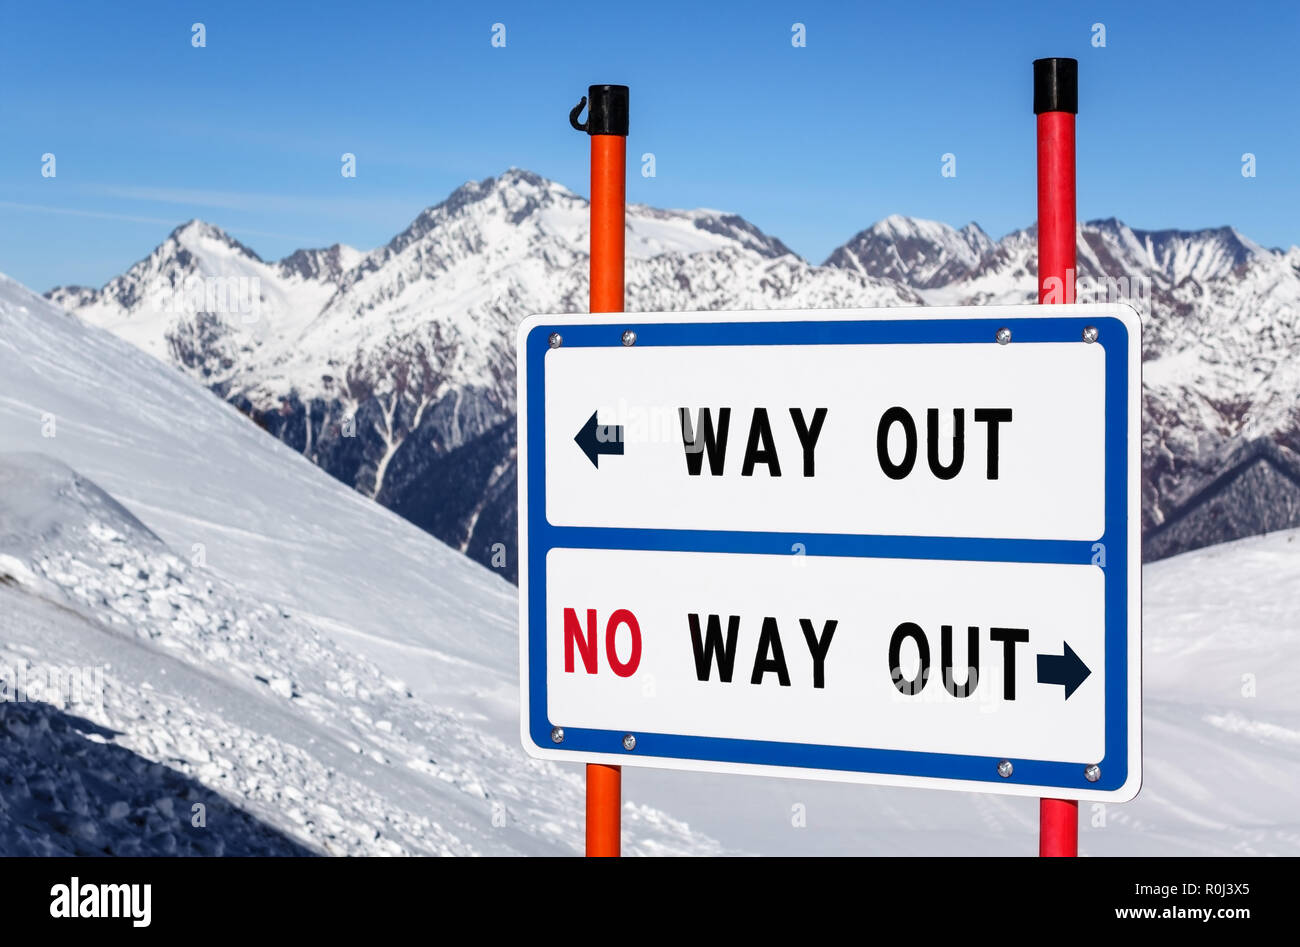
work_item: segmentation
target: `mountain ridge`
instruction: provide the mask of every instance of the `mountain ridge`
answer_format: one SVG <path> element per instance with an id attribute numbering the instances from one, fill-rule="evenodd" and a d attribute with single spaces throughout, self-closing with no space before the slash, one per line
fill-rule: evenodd
<path id="1" fill-rule="evenodd" d="M 580 194 L 528 170 L 513 168 L 495 177 L 468 182 L 420 213 L 387 243 L 366 252 L 342 245 L 298 251 L 269 262 L 215 225 L 198 220 L 182 224 L 148 256 L 100 289 L 56 287 L 46 297 L 184 370 L 324 469 L 483 562 L 498 561 L 500 544 L 513 548 L 516 525 L 505 485 L 513 481 L 514 326 L 532 312 L 585 311 L 589 203 Z M 1140 230 L 1111 216 L 1079 224 L 1079 301 L 1131 301 L 1145 316 L 1144 525 L 1159 526 L 1188 484 L 1211 476 L 1236 438 L 1265 436 L 1300 444 L 1300 418 L 1287 408 L 1293 354 L 1300 357 L 1300 249 L 1267 250 L 1232 228 Z M 894 214 L 855 234 L 816 267 L 739 215 L 713 210 L 668 210 L 628 205 L 626 287 L 628 311 L 966 305 L 1030 302 L 1037 298 L 1035 230 L 1031 225 L 993 240 L 974 222 L 961 227 Z M 223 283 L 246 296 L 223 308 L 186 287 Z M 462 476 L 447 461 L 452 455 L 466 459 Z"/>

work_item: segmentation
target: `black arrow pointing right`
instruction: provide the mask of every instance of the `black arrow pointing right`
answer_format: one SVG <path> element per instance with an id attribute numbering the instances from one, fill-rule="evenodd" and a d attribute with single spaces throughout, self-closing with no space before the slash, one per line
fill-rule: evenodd
<path id="1" fill-rule="evenodd" d="M 1064 643 L 1064 651 L 1062 655 L 1037 655 L 1038 683 L 1064 685 L 1064 696 L 1067 700 L 1090 675 L 1091 671 L 1070 647 L 1068 643 Z"/>
<path id="2" fill-rule="evenodd" d="M 598 425 L 597 420 L 597 412 L 593 411 L 591 416 L 575 437 L 575 441 L 595 467 L 599 468 L 599 455 L 620 455 L 624 454 L 623 427 L 614 425 Z"/>

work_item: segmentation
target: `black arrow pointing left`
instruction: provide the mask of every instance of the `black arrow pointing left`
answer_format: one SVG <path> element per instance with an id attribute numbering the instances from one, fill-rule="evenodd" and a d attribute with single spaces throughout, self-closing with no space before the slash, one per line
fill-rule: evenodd
<path id="1" fill-rule="evenodd" d="M 575 441 L 595 467 L 599 468 L 599 455 L 620 455 L 624 454 L 623 427 L 615 425 L 598 425 L 597 420 L 597 412 L 593 411 L 591 416 L 575 437 Z"/>
<path id="2" fill-rule="evenodd" d="M 1068 643 L 1064 643 L 1063 655 L 1037 655 L 1038 683 L 1064 685 L 1064 699 L 1069 698 L 1092 672 L 1070 647 Z"/>

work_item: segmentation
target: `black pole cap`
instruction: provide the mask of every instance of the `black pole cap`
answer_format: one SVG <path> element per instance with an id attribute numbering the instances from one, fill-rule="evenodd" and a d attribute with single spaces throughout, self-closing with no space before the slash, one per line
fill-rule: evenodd
<path id="1" fill-rule="evenodd" d="M 1078 114 L 1078 61 L 1071 58 L 1046 58 L 1033 61 L 1034 83 L 1034 97 L 1033 108 L 1035 114 L 1056 111 Z"/>
<path id="2" fill-rule="evenodd" d="M 570 113 L 570 123 L 575 129 L 586 132 L 590 135 L 612 135 L 627 136 L 629 132 L 629 87 L 622 85 L 603 84 L 590 86 L 588 93 Z M 589 102 L 588 121 L 580 124 L 577 119 L 583 108 Z"/>

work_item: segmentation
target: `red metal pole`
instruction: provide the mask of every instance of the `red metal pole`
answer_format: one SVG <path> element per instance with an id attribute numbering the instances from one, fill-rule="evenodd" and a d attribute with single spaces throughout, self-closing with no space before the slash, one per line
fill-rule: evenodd
<path id="1" fill-rule="evenodd" d="M 1037 115 L 1039 303 L 1067 303 L 1075 300 L 1076 251 L 1075 166 L 1075 114 L 1054 110 Z"/>
<path id="2" fill-rule="evenodd" d="M 1078 802 L 1074 800 L 1066 800 L 1043 798 L 1040 802 L 1040 835 L 1039 856 L 1044 857 L 1078 857 Z"/>
<path id="3" fill-rule="evenodd" d="M 576 121 L 583 102 L 570 115 L 571 125 L 589 134 L 591 143 L 590 261 L 590 312 L 622 312 L 624 308 L 625 193 L 629 90 L 625 85 L 594 85 L 589 88 L 588 122 L 581 125 Z M 588 763 L 586 774 L 586 856 L 591 857 L 618 857 L 621 851 L 621 767 Z"/>
<path id="4" fill-rule="evenodd" d="M 1037 123 L 1038 217 L 1038 303 L 1069 303 L 1075 301 L 1076 251 L 1075 119 L 1077 112 L 1077 60 L 1055 58 L 1034 61 L 1034 108 Z M 1043 798 L 1040 802 L 1040 857 L 1074 857 L 1078 855 L 1078 801 Z"/>

